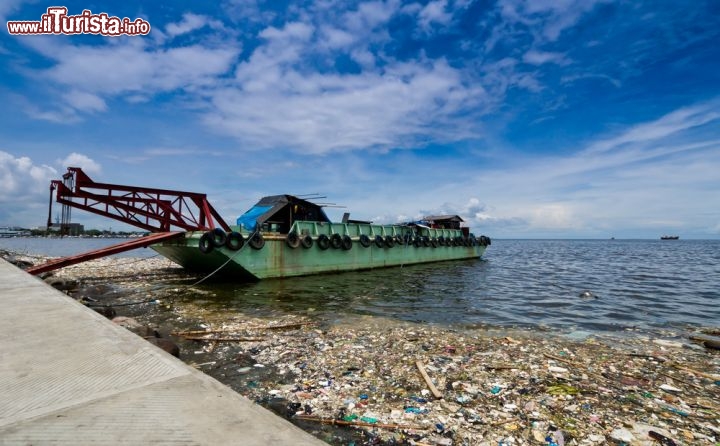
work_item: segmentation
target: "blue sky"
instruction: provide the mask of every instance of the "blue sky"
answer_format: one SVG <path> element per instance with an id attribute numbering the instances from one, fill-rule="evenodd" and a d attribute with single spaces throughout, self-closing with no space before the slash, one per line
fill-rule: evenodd
<path id="1" fill-rule="evenodd" d="M 349 2 L 345 1 L 285 2 L 256 0 L 129 2 L 65 2 L 69 15 L 84 11 L 148 21 L 153 29 L 147 36 L 52 35 L 18 36 L 3 30 L 0 46 L 0 225 L 39 226 L 46 220 L 49 180 L 59 178 L 69 165 L 83 167 L 96 181 L 203 192 L 226 219 L 231 222 L 262 195 L 320 193 L 351 210 L 353 217 L 381 222 L 405 221 L 424 214 L 459 213 L 476 232 L 500 238 L 656 238 L 668 232 L 687 238 L 720 238 L 720 3 L 713 1 L 504 0 L 475 2 L 467 0 Z M 38 20 L 51 4 L 37 1 L 5 0 L 0 5 L 0 20 Z M 76 210 L 73 220 L 91 227 L 121 229 L 118 224 Z M 344 209 L 329 209 L 338 219 Z"/>

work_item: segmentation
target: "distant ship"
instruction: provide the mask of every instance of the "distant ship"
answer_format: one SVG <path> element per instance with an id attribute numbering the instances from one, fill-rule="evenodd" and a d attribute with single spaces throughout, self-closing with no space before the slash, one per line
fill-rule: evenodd
<path id="1" fill-rule="evenodd" d="M 679 236 L 675 235 L 664 235 L 659 238 L 662 240 L 678 240 L 679 238 Z"/>

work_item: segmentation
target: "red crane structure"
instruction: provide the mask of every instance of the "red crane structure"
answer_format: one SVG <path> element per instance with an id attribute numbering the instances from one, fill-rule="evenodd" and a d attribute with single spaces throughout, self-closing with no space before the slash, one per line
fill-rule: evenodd
<path id="1" fill-rule="evenodd" d="M 230 227 L 208 201 L 205 194 L 144 187 L 130 186 L 94 182 L 80 167 L 69 167 L 61 180 L 52 180 L 50 187 L 50 199 L 48 219 L 48 228 L 51 224 L 53 193 L 56 201 L 62 205 L 62 219 L 60 225 L 61 235 L 66 232 L 70 222 L 71 208 L 75 208 L 120 221 L 154 233 L 148 236 L 78 255 L 52 260 L 44 264 L 27 268 L 27 273 L 38 274 L 66 266 L 149 245 L 181 236 L 187 231 L 201 231 L 210 230 L 220 227 L 226 231 L 230 231 Z M 183 231 L 171 231 L 174 226 Z"/>

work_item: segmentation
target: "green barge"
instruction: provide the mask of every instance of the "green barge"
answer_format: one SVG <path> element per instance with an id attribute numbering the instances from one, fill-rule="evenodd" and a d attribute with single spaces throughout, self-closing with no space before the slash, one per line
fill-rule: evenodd
<path id="1" fill-rule="evenodd" d="M 70 225 L 70 208 L 80 209 L 149 231 L 144 237 L 80 254 L 52 260 L 28 269 L 31 274 L 40 274 L 59 268 L 141 247 L 150 247 L 162 255 L 189 270 L 228 277 L 233 280 L 248 281 L 380 268 L 435 262 L 480 258 L 491 243 L 490 238 L 483 235 L 476 238 L 458 215 L 428 216 L 413 222 L 386 225 L 351 219 L 347 212 L 340 222 L 332 222 L 325 213 L 323 204 L 312 202 L 322 197 L 299 197 L 291 195 L 276 195 L 264 197 L 231 225 L 224 221 L 202 193 L 95 182 L 78 167 L 69 167 L 61 180 L 53 180 L 50 187 L 51 197 L 48 213 L 48 227 L 52 227 L 52 195 L 62 206 L 62 221 L 59 225 L 60 233 L 65 234 Z"/>
<path id="2" fill-rule="evenodd" d="M 480 258 L 491 243 L 490 238 L 483 235 L 477 237 L 462 225 L 463 221 L 458 215 L 427 216 L 418 221 L 402 224 L 381 225 L 366 221 L 351 220 L 346 213 L 341 222 L 331 222 L 320 205 L 292 195 L 276 195 L 265 197 L 243 215 L 227 230 L 219 228 L 209 231 L 187 231 L 183 236 L 152 245 L 152 249 L 189 270 L 205 273 L 215 273 L 237 280 L 247 281 L 400 266 L 423 263 Z"/>

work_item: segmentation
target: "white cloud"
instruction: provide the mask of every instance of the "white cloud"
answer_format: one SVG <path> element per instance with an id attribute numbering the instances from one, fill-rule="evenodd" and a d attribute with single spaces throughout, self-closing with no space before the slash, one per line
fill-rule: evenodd
<path id="1" fill-rule="evenodd" d="M 533 73 L 523 73 L 517 69 L 518 61 L 512 58 L 507 57 L 495 62 L 487 62 L 481 67 L 482 85 L 489 91 L 489 97 L 499 102 L 503 100 L 507 91 L 511 88 L 515 87 L 525 89 L 532 92 L 538 92 L 543 88 Z"/>
<path id="2" fill-rule="evenodd" d="M 35 227 L 44 223 L 47 216 L 48 197 L 50 182 L 58 179 L 68 166 L 82 167 L 87 174 L 100 174 L 100 165 L 87 156 L 73 152 L 64 159 L 55 161 L 61 167 L 57 169 L 49 165 L 39 163 L 27 156 L 17 156 L 4 151 L 0 151 L 0 225 L 17 225 L 25 227 Z"/>
<path id="3" fill-rule="evenodd" d="M 93 160 L 89 157 L 85 155 L 73 152 L 63 159 L 56 161 L 60 166 L 67 167 L 78 167 L 82 168 L 85 173 L 89 174 L 100 174 L 102 170 L 100 164 Z"/>
<path id="4" fill-rule="evenodd" d="M 371 70 L 375 68 L 376 62 L 376 58 L 370 51 L 357 49 L 352 51 L 351 54 L 352 59 L 364 68 L 364 69 Z"/>
<path id="5" fill-rule="evenodd" d="M 449 118 L 470 105 L 484 100 L 484 89 L 464 84 L 462 73 L 441 60 L 387 66 L 383 72 L 352 75 L 316 74 L 306 75 L 286 63 L 300 58 L 300 49 L 285 46 L 279 54 L 263 47 L 238 69 L 238 77 L 243 89 L 229 88 L 212 92 L 212 107 L 207 111 L 206 122 L 220 132 L 234 136 L 246 143 L 245 146 L 258 148 L 279 147 L 314 153 L 374 147 L 412 146 L 427 137 L 451 140 L 468 137 L 475 131 L 472 116 L 450 122 Z"/>
<path id="6" fill-rule="evenodd" d="M 40 74 L 60 84 L 83 90 L 89 93 L 108 95 L 116 95 L 126 93 L 141 93 L 170 91 L 185 88 L 195 88 L 213 83 L 217 77 L 227 72 L 231 66 L 237 54 L 237 50 L 231 47 L 214 49 L 196 45 L 168 49 L 147 51 L 142 45 L 123 44 L 93 47 L 59 46 L 52 56 L 56 61 L 56 65 Z"/>
<path id="7" fill-rule="evenodd" d="M 433 24 L 443 25 L 448 25 L 452 19 L 452 13 L 447 12 L 448 0 L 435 0 L 428 3 L 422 8 L 418 14 L 418 19 L 420 26 L 423 30 L 428 31 Z"/>
<path id="8" fill-rule="evenodd" d="M 644 143 L 667 137 L 686 130 L 720 120 L 720 101 L 712 101 L 707 103 L 681 108 L 669 113 L 654 121 L 636 125 L 616 136 L 601 140 L 593 144 L 587 149 L 589 153 L 598 153 L 610 151 L 631 143 Z"/>
<path id="9" fill-rule="evenodd" d="M 74 123 L 82 120 L 78 112 L 102 112 L 107 110 L 106 98 L 126 97 L 129 103 L 143 102 L 157 93 L 170 92 L 178 90 L 193 91 L 214 85 L 232 69 L 240 51 L 237 46 L 229 45 L 216 46 L 209 43 L 200 43 L 184 46 L 168 48 L 153 46 L 149 40 L 136 38 L 120 40 L 108 39 L 105 45 L 73 45 L 64 40 L 42 36 L 34 36 L 30 39 L 23 39 L 22 42 L 55 63 L 49 68 L 38 70 L 28 70 L 29 75 L 37 81 L 60 87 L 52 89 L 46 94 L 42 110 L 29 100 L 21 101 L 27 114 L 36 119 L 62 123 Z"/>
<path id="10" fill-rule="evenodd" d="M 584 14 L 593 9 L 597 4 L 608 0 L 501 0 L 499 4 L 503 17 L 511 23 L 519 23 L 531 27 L 537 40 L 543 42 L 552 42 L 557 40 L 563 31 L 576 25 Z"/>
<path id="11" fill-rule="evenodd" d="M 599 74 L 586 73 L 580 74 L 568 75 L 561 77 L 561 83 L 568 83 L 575 82 L 579 80 L 590 79 L 599 79 L 604 80 L 610 83 L 617 88 L 619 88 L 623 85 L 620 81 L 610 76 L 603 74 Z"/>
<path id="12" fill-rule="evenodd" d="M 548 63 L 553 63 L 559 65 L 566 65 L 570 63 L 566 58 L 564 54 L 555 52 L 546 52 L 534 50 L 528 50 L 523 56 L 523 62 L 534 65 L 542 65 Z"/>
<path id="13" fill-rule="evenodd" d="M 495 218 L 488 212 L 487 205 L 475 197 L 470 197 L 465 204 L 461 204 L 446 202 L 438 206 L 431 208 L 424 208 L 417 213 L 414 218 L 419 219 L 426 216 L 433 215 L 459 215 L 464 221 L 463 225 L 471 227 L 483 224 Z"/>
<path id="14" fill-rule="evenodd" d="M 210 18 L 206 16 L 190 13 L 184 13 L 182 21 L 166 25 L 165 30 L 166 34 L 171 38 L 191 32 L 208 26 L 215 29 L 222 29 L 223 27 L 222 22 Z"/>
<path id="15" fill-rule="evenodd" d="M 273 27 L 268 27 L 259 33 L 259 37 L 267 40 L 277 45 L 283 45 L 283 44 L 295 41 L 308 41 L 311 37 L 314 31 L 314 27 L 306 23 L 298 22 L 291 22 L 286 24 L 284 28 L 280 29 Z"/>
<path id="16" fill-rule="evenodd" d="M 16 17 L 11 14 L 18 10 L 20 6 L 24 3 L 33 3 L 33 1 L 21 0 L 3 0 L 0 4 L 0 21 L 4 22 L 7 20 L 38 20 L 38 18 L 32 17 L 33 18 L 25 17 Z"/>
<path id="17" fill-rule="evenodd" d="M 64 103 L 68 104 L 76 110 L 94 112 L 92 111 L 100 112 L 105 111 L 107 108 L 105 101 L 97 95 L 81 91 L 73 90 L 62 95 Z"/>
<path id="18" fill-rule="evenodd" d="M 586 149 L 564 156 L 539 156 L 513 159 L 510 169 L 485 170 L 476 178 L 455 186 L 459 190 L 482 190 L 485 199 L 489 204 L 485 213 L 490 219 L 475 218 L 476 223 L 502 236 L 520 236 L 524 233 L 551 236 L 559 234 L 599 237 L 617 235 L 608 233 L 612 228 L 641 237 L 654 237 L 660 235 L 641 231 L 660 231 L 672 220 L 679 226 L 714 235 L 708 230 L 720 216 L 720 197 L 717 193 L 717 170 L 720 165 L 720 141 L 715 136 L 720 125 L 720 119 L 711 119 L 714 114 L 711 102 L 679 109 L 655 120 L 637 125 L 613 137 L 601 136 L 587 143 Z M 700 131 L 702 123 L 711 127 Z"/>
<path id="19" fill-rule="evenodd" d="M 4 151 L 0 151 L 0 202 L 7 203 L 17 203 L 26 200 L 32 196 L 46 195 L 49 185 L 50 180 L 57 175 L 57 171 L 52 167 L 45 165 L 37 165 L 28 157 L 23 156 L 17 157 Z"/>
<path id="20" fill-rule="evenodd" d="M 555 230 L 560 229 L 564 230 L 581 229 L 583 223 L 575 215 L 570 205 L 559 203 L 546 203 L 530 207 L 529 212 L 529 224 L 539 229 L 545 230 Z"/>
<path id="21" fill-rule="evenodd" d="M 350 33 L 332 26 L 325 25 L 320 30 L 322 37 L 320 44 L 326 46 L 331 50 L 347 48 L 356 42 L 357 37 Z"/>
<path id="22" fill-rule="evenodd" d="M 719 232 L 713 229 L 720 220 L 720 196 L 717 192 L 717 172 L 720 167 L 720 120 L 707 122 L 704 127 L 688 126 L 670 136 L 654 140 L 651 146 L 642 139 L 622 144 L 622 149 L 595 153 L 587 149 L 616 136 L 598 135 L 579 149 L 562 156 L 537 154 L 528 156 L 501 150 L 503 158 L 486 162 L 476 156 L 462 155 L 454 159 L 445 158 L 429 161 L 416 151 L 393 157 L 394 164 L 403 167 L 378 174 L 380 186 L 363 186 L 361 195 L 371 194 L 373 200 L 350 194 L 351 209 L 364 209 L 372 213 L 366 217 L 381 222 L 394 222 L 396 215 L 410 216 L 405 221 L 429 214 L 460 214 L 475 233 L 498 237 L 589 237 L 594 238 L 627 237 L 654 238 L 665 232 L 678 232 L 686 236 L 717 237 Z M 350 184 L 367 184 L 357 172 L 359 166 L 348 164 L 347 170 Z M 637 126 L 650 128 L 669 119 L 662 116 Z M 674 116 L 687 108 L 695 110 L 702 106 L 691 106 L 666 114 Z M 346 193 L 339 179 L 332 189 Z"/>
<path id="23" fill-rule="evenodd" d="M 360 3 L 356 11 L 348 12 L 344 14 L 343 21 L 346 26 L 351 32 L 356 33 L 365 34 L 374 29 L 382 26 L 386 24 L 394 14 L 398 12 L 400 6 L 400 2 L 396 0 L 389 0 L 387 1 L 372 1 Z"/>
<path id="24" fill-rule="evenodd" d="M 75 110 L 70 107 L 63 105 L 56 106 L 52 110 L 50 105 L 41 108 L 33 104 L 28 101 L 24 101 L 23 110 L 29 116 L 34 119 L 51 122 L 59 124 L 74 124 L 79 122 L 82 120 L 78 115 Z"/>

